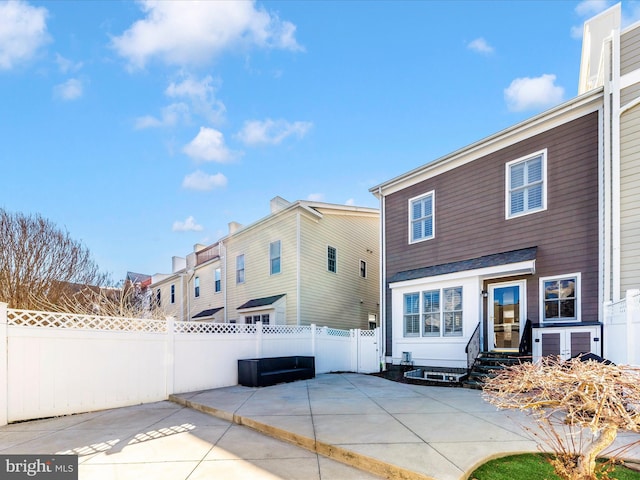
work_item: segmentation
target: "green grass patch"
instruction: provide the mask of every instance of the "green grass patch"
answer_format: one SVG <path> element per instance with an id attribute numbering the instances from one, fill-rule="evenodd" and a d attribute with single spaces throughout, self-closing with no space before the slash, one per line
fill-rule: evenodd
<path id="1" fill-rule="evenodd" d="M 469 477 L 469 479 L 478 480 L 559 480 L 559 477 L 554 473 L 554 469 L 543 454 L 521 454 L 494 459 L 484 464 L 475 470 Z M 610 478 L 620 480 L 640 480 L 640 472 L 635 471 L 620 465 L 616 465 L 615 469 L 609 475 Z"/>

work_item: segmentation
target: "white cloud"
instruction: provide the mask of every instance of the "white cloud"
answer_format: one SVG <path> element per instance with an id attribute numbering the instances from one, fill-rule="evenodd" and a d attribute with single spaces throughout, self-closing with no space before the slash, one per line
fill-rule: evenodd
<path id="1" fill-rule="evenodd" d="M 67 101 L 75 100 L 83 96 L 84 90 L 84 86 L 82 81 L 76 78 L 72 78 L 61 84 L 54 86 L 54 97 Z"/>
<path id="2" fill-rule="evenodd" d="M 172 103 L 162 109 L 162 112 L 160 118 L 149 115 L 138 117 L 135 121 L 135 128 L 138 129 L 173 126 L 177 124 L 181 118 L 184 119 L 189 119 L 189 107 L 184 103 Z"/>
<path id="3" fill-rule="evenodd" d="M 185 221 L 175 221 L 172 227 L 172 231 L 176 232 L 195 231 L 203 231 L 203 226 L 196 223 L 193 216 L 188 216 Z"/>
<path id="4" fill-rule="evenodd" d="M 490 45 L 487 42 L 484 38 L 480 37 L 470 42 L 467 46 L 469 49 L 482 54 L 491 54 L 494 52 L 494 48 Z"/>
<path id="5" fill-rule="evenodd" d="M 310 201 L 316 202 L 320 202 L 324 201 L 324 197 L 325 197 L 323 193 L 312 193 L 308 195 L 307 200 Z"/>
<path id="6" fill-rule="evenodd" d="M 299 121 L 291 123 L 284 120 L 277 120 L 267 119 L 263 121 L 256 120 L 246 121 L 241 131 L 236 134 L 236 138 L 247 145 L 253 146 L 260 145 L 275 145 L 279 144 L 288 137 L 294 135 L 300 138 L 304 137 L 311 128 L 313 124 L 310 122 Z"/>
<path id="7" fill-rule="evenodd" d="M 227 178 L 221 173 L 210 175 L 198 170 L 184 177 L 182 184 L 183 188 L 201 191 L 209 191 L 215 188 L 225 187 L 227 184 Z"/>
<path id="8" fill-rule="evenodd" d="M 151 59 L 157 59 L 165 63 L 175 65 L 193 65 L 207 63 L 226 49 L 241 45 L 254 45 L 265 48 L 278 48 L 292 50 L 302 50 L 295 38 L 295 25 L 289 22 L 280 20 L 278 16 L 256 7 L 254 1 L 231 2 L 227 1 L 192 2 L 188 3 L 151 0 L 143 0 L 140 4 L 144 14 L 144 18 L 135 22 L 120 36 L 112 37 L 112 45 L 121 56 L 127 59 L 131 68 L 143 68 Z"/>
<path id="9" fill-rule="evenodd" d="M 354 206 L 356 205 L 355 200 L 356 199 L 350 198 L 345 203 L 345 205 L 350 206 Z"/>
<path id="10" fill-rule="evenodd" d="M 225 104 L 215 98 L 216 89 L 213 83 L 213 78 L 209 75 L 199 80 L 187 74 L 181 82 L 171 82 L 165 91 L 165 95 L 171 98 L 184 98 L 188 99 L 195 113 L 202 116 L 208 121 L 212 123 L 218 123 L 223 119 L 226 109 Z"/>
<path id="11" fill-rule="evenodd" d="M 543 74 L 542 76 L 534 78 L 518 78 L 512 81 L 509 87 L 504 90 L 504 94 L 509 110 L 514 111 L 536 110 L 550 107 L 562 102 L 564 95 L 564 90 L 562 87 L 555 85 L 556 76 L 552 74 Z"/>
<path id="12" fill-rule="evenodd" d="M 223 134 L 215 129 L 206 127 L 201 127 L 197 136 L 188 144 L 183 148 L 183 152 L 193 159 L 201 161 L 211 161 L 221 163 L 231 161 L 237 154 L 229 150 L 225 144 Z"/>
<path id="13" fill-rule="evenodd" d="M 65 74 L 78 71 L 82 68 L 83 64 L 82 62 L 75 62 L 62 56 L 58 53 L 56 53 L 56 58 L 55 60 L 61 73 Z"/>
<path id="14" fill-rule="evenodd" d="M 34 56 L 38 49 L 51 40 L 47 32 L 46 19 L 49 11 L 42 7 L 34 7 L 22 0 L 11 0 L 0 4 L 0 69 L 8 70 L 20 63 L 28 60 Z"/>

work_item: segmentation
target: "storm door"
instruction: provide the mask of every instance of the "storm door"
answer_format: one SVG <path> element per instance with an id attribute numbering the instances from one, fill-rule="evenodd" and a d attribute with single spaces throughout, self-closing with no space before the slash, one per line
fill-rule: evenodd
<path id="1" fill-rule="evenodd" d="M 525 319 L 525 289 L 526 283 L 521 281 L 488 285 L 488 344 L 489 350 L 518 350 Z"/>

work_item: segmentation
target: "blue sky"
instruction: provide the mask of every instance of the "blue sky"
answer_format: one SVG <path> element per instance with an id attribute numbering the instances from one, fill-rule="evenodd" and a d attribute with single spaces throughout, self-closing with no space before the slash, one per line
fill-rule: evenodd
<path id="1" fill-rule="evenodd" d="M 311 1 L 223 2 L 37 1 L 11 0 L 0 3 L 0 206 L 11 211 L 42 214 L 89 247 L 96 262 L 118 282 L 129 270 L 151 274 L 171 271 L 171 255 L 185 256 L 196 243 L 210 244 L 225 235 L 230 221 L 249 224 L 269 214 L 269 200 L 277 195 L 291 201 L 302 199 L 375 207 L 379 205 L 367 189 L 525 119 L 577 95 L 583 21 L 614 3 L 603 1 Z M 627 24 L 639 18 L 640 4 L 623 1 L 623 16 Z"/>

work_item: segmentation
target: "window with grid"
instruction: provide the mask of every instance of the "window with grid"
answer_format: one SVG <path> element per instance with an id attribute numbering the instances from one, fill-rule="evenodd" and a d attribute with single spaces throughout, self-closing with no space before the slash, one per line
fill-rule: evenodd
<path id="1" fill-rule="evenodd" d="M 173 283 L 170 287 L 170 303 L 173 304 L 175 303 L 175 286 Z"/>
<path id="2" fill-rule="evenodd" d="M 199 297 L 200 295 L 200 279 L 199 277 L 195 277 L 194 282 L 194 295 L 195 297 Z"/>
<path id="3" fill-rule="evenodd" d="M 337 251 L 335 247 L 329 246 L 328 245 L 327 254 L 327 269 L 329 272 L 336 273 L 337 271 Z"/>
<path id="4" fill-rule="evenodd" d="M 236 256 L 236 283 L 240 284 L 245 282 L 245 263 L 244 254 Z"/>
<path id="5" fill-rule="evenodd" d="M 280 273 L 281 269 L 281 244 L 280 240 L 270 243 L 270 274 L 272 275 Z"/>
<path id="6" fill-rule="evenodd" d="M 577 274 L 572 276 L 541 279 L 544 310 L 544 322 L 574 321 L 578 321 L 578 306 L 579 278 Z"/>
<path id="7" fill-rule="evenodd" d="M 462 336 L 463 332 L 463 324 L 462 320 L 463 316 L 462 303 L 462 287 L 444 288 L 443 293 L 444 302 L 443 309 L 444 331 L 444 336 Z"/>
<path id="8" fill-rule="evenodd" d="M 543 210 L 546 208 L 546 187 L 545 183 L 546 161 L 546 152 L 543 151 L 522 160 L 517 160 L 507 164 L 507 206 L 508 218 L 514 217 Z"/>
<path id="9" fill-rule="evenodd" d="M 420 335 L 420 316 L 419 293 L 404 294 L 404 337 L 416 337 Z"/>
<path id="10" fill-rule="evenodd" d="M 440 310 L 440 290 L 424 291 L 423 294 L 423 325 L 422 336 L 440 336 L 441 313 Z"/>
<path id="11" fill-rule="evenodd" d="M 221 268 L 216 268 L 214 274 L 214 291 L 217 293 L 221 291 Z"/>
<path id="12" fill-rule="evenodd" d="M 427 194 L 410 200 L 410 222 L 410 230 L 409 237 L 411 243 L 434 238 L 434 191 Z"/>

